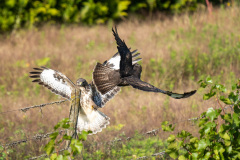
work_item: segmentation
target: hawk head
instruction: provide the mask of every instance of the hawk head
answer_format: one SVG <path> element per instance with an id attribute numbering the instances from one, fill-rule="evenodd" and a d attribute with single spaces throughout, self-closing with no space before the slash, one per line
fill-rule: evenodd
<path id="1" fill-rule="evenodd" d="M 83 87 L 86 89 L 89 88 L 89 84 L 88 83 L 85 79 L 81 78 L 79 78 L 76 83 L 78 85 L 76 86 Z"/>

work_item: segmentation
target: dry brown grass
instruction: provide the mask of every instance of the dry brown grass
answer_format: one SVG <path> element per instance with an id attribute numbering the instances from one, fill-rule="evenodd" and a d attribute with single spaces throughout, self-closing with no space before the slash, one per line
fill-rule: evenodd
<path id="1" fill-rule="evenodd" d="M 27 77 L 29 72 L 34 67 L 38 67 L 36 61 L 45 57 L 50 57 L 50 68 L 60 71 L 74 81 L 80 77 L 85 78 L 89 83 L 91 80 L 91 74 L 96 62 L 102 62 L 109 58 L 117 51 L 115 42 L 111 32 L 111 26 L 96 26 L 92 27 L 76 26 L 61 27 L 57 26 L 46 26 L 40 29 L 25 30 L 17 32 L 16 34 L 2 37 L 0 43 L 0 85 L 5 87 L 0 99 L 0 103 L 2 106 L 2 111 L 6 111 L 48 102 L 55 101 L 60 99 L 45 88 L 39 87 L 35 84 L 31 83 L 31 79 Z M 211 40 L 213 35 L 217 33 L 217 38 L 232 34 L 234 38 L 229 38 L 231 45 L 239 43 L 240 31 L 236 26 L 240 26 L 239 18 L 240 14 L 239 9 L 230 9 L 228 10 L 214 10 L 211 17 L 205 13 L 197 13 L 191 16 L 187 15 L 177 16 L 171 19 L 166 19 L 162 22 L 160 19 L 148 20 L 144 22 L 135 20 L 123 22 L 118 25 L 118 31 L 122 39 L 133 49 L 137 49 L 141 53 L 143 70 L 142 79 L 160 87 L 162 89 L 167 89 L 171 88 L 169 81 L 173 79 L 178 79 L 174 83 L 173 91 L 178 92 L 190 91 L 198 88 L 197 82 L 201 76 L 190 77 L 195 75 L 194 71 L 190 74 L 186 74 L 182 67 L 186 64 L 180 64 L 180 67 L 176 68 L 175 63 L 181 60 L 185 53 L 189 52 L 197 58 L 191 60 L 195 61 L 201 53 L 205 53 L 209 56 L 213 56 L 213 52 L 209 46 Z M 194 96 L 186 99 L 177 100 L 161 94 L 149 93 L 133 89 L 130 87 L 126 87 L 101 110 L 112 119 L 109 127 L 102 132 L 88 138 L 98 141 L 110 140 L 117 135 L 124 132 L 127 136 L 133 135 L 135 131 L 144 132 L 161 126 L 161 122 L 166 120 L 174 122 L 197 116 L 208 108 L 214 106 L 216 102 L 204 102 L 202 99 L 203 90 L 199 90 Z M 43 108 L 43 118 L 37 108 L 26 113 L 17 112 L 6 114 L 1 114 L 0 132 L 1 136 L 0 141 L 4 143 L 14 139 L 19 139 L 19 134 L 26 135 L 32 135 L 40 131 L 44 133 L 51 131 L 54 125 L 61 119 L 68 117 L 69 111 L 68 103 L 63 105 Z M 236 59 L 233 64 L 225 66 L 220 66 L 222 73 L 211 68 L 215 63 L 205 64 L 205 75 L 217 76 L 217 72 L 222 76 L 221 80 L 228 80 L 229 72 L 232 71 L 235 77 L 239 77 L 239 59 Z M 150 59 L 162 60 L 162 66 L 165 70 L 164 75 L 151 68 Z M 184 123 L 178 127 L 192 131 L 193 127 L 188 124 Z M 176 58 L 172 60 L 171 54 L 173 50 L 177 53 Z M 210 26 L 218 26 L 217 31 L 212 30 Z M 152 72 L 156 71 L 155 76 L 151 76 Z M 121 129 L 119 124 L 124 124 Z"/>

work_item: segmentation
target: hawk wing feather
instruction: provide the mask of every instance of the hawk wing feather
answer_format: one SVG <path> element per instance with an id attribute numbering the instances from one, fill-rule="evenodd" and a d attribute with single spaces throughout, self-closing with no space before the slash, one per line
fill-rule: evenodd
<path id="1" fill-rule="evenodd" d="M 121 55 L 122 54 L 126 54 L 130 53 L 130 51 L 128 47 L 126 46 L 125 42 L 121 40 L 118 34 L 117 29 L 115 26 L 115 32 L 113 28 L 112 29 L 113 34 L 115 38 L 116 42 L 118 46 L 117 47 L 120 54 Z"/>
<path id="2" fill-rule="evenodd" d="M 93 100 L 97 106 L 101 108 L 104 107 L 105 104 L 111 99 L 120 91 L 120 87 L 116 86 L 108 92 L 104 94 L 102 94 L 99 92 L 93 82 L 91 85 L 93 96 Z"/>
<path id="3" fill-rule="evenodd" d="M 131 72 L 133 68 L 132 59 L 132 55 L 129 49 L 123 40 L 121 40 L 118 34 L 116 26 L 115 27 L 115 32 L 113 28 L 112 27 L 113 34 L 115 38 L 117 44 L 118 52 L 119 52 L 121 57 L 120 64 L 120 70 L 121 76 L 129 76 L 129 75 Z"/>
<path id="4" fill-rule="evenodd" d="M 59 72 L 45 67 L 40 67 L 42 68 L 35 68 L 33 69 L 37 71 L 30 72 L 30 77 L 35 79 L 31 82 L 36 82 L 45 87 L 46 87 L 54 93 L 59 95 L 70 100 L 72 91 L 75 89 L 75 84 L 68 78 L 63 74 Z"/>
<path id="5" fill-rule="evenodd" d="M 119 72 L 111 68 L 105 66 L 99 63 L 98 62 L 94 69 L 93 74 L 93 81 L 95 86 L 97 86 L 98 91 L 103 95 L 110 91 L 119 84 L 120 76 Z"/>
<path id="6" fill-rule="evenodd" d="M 192 95 L 196 93 L 196 90 L 189 92 L 185 92 L 184 94 L 174 93 L 169 91 L 165 91 L 158 88 L 146 82 L 142 81 L 139 79 L 132 76 L 128 76 L 130 77 L 125 77 L 124 80 L 126 80 L 128 84 L 132 86 L 134 88 L 145 91 L 152 92 L 161 92 L 159 93 L 167 94 L 167 95 L 172 97 L 173 98 L 178 99 L 190 97 Z"/>

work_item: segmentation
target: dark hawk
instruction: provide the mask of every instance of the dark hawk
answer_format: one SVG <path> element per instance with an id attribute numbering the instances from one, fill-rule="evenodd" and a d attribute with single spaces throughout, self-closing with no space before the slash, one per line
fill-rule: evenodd
<path id="1" fill-rule="evenodd" d="M 141 80 L 141 75 L 142 69 L 141 65 L 135 63 L 142 59 L 139 59 L 133 60 L 133 58 L 139 56 L 139 54 L 133 55 L 136 51 L 136 50 L 132 52 L 130 50 L 127 46 L 124 41 L 121 40 L 118 34 L 117 29 L 115 26 L 115 32 L 113 28 L 112 30 L 117 44 L 117 50 L 118 48 L 119 55 L 118 59 L 106 61 L 103 64 L 97 63 L 93 73 L 93 80 L 95 85 L 100 93 L 104 94 L 108 92 L 112 89 L 117 86 L 131 86 L 134 88 L 145 91 L 152 92 L 162 93 L 176 99 L 186 98 L 191 96 L 196 93 L 196 89 L 190 92 L 186 92 L 182 94 L 162 90 L 148 83 Z"/>

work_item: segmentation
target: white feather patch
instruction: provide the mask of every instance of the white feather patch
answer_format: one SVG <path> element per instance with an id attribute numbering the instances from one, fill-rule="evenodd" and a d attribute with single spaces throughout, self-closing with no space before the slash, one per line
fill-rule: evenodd
<path id="1" fill-rule="evenodd" d="M 121 58 L 119 53 L 116 53 L 112 58 L 108 60 L 106 64 L 109 66 L 111 66 L 109 67 L 116 70 L 120 69 L 120 62 Z M 142 59 L 137 57 L 140 55 L 139 53 L 137 54 L 134 53 L 138 52 L 136 51 L 138 50 L 133 50 L 135 51 L 131 52 L 132 56 L 133 56 L 132 61 L 132 65 L 133 65 L 139 61 Z M 134 54 L 136 54 L 135 55 L 132 55 Z"/>
<path id="2" fill-rule="evenodd" d="M 113 67 L 110 67 L 116 70 L 120 69 L 120 55 L 118 54 L 114 57 L 112 57 L 109 61 L 108 59 L 108 63 L 113 65 Z"/>
<path id="3" fill-rule="evenodd" d="M 51 69 L 44 69 L 40 75 L 40 80 L 46 85 L 50 87 L 56 91 L 61 95 L 65 95 L 69 98 L 71 97 L 72 89 L 72 87 L 68 85 L 68 84 L 65 78 L 66 78 L 66 76 L 62 74 Z M 60 75 L 62 77 L 56 77 L 56 74 Z"/>

